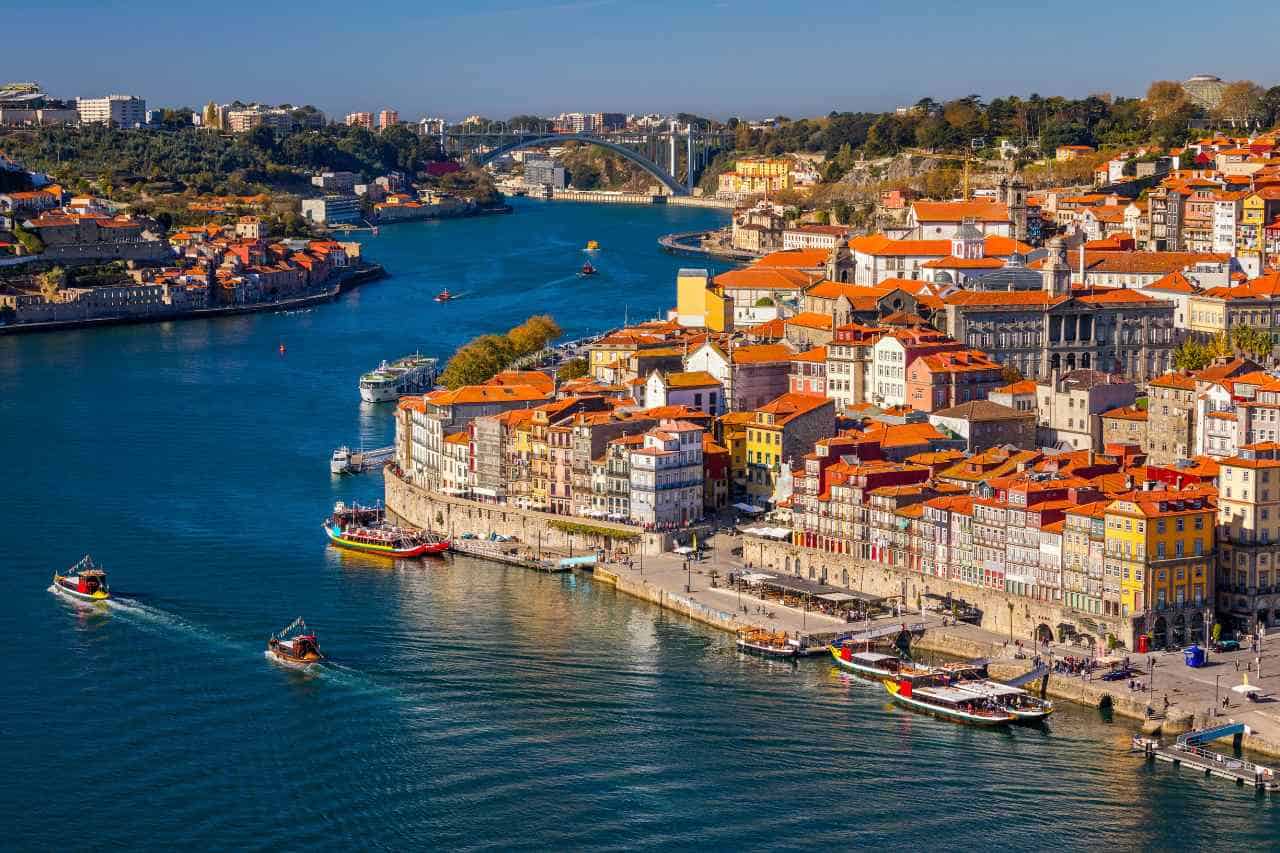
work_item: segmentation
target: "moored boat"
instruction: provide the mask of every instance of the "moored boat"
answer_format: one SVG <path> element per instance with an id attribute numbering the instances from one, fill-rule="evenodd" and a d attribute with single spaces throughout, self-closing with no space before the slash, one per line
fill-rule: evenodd
<path id="1" fill-rule="evenodd" d="M 331 543 L 338 547 L 398 558 L 409 558 L 432 554 L 441 554 L 449 550 L 450 544 L 448 540 L 425 531 L 395 526 L 386 521 L 382 507 L 365 507 L 355 504 L 349 507 L 342 502 L 337 502 L 331 517 L 324 522 L 324 529 Z"/>
<path id="2" fill-rule="evenodd" d="M 267 651 L 272 657 L 281 662 L 292 665 L 308 665 L 322 661 L 324 657 L 319 648 L 317 637 L 314 632 L 309 631 L 303 619 L 300 617 L 283 630 L 272 635 L 268 640 Z"/>
<path id="3" fill-rule="evenodd" d="M 1053 713 L 1054 707 L 1052 701 L 1034 696 L 1024 689 L 989 680 L 961 681 L 955 685 L 958 689 L 967 691 L 994 704 L 1014 717 L 1016 722 L 1029 724 L 1040 722 Z"/>
<path id="4" fill-rule="evenodd" d="M 347 472 L 350 466 L 351 458 L 351 450 L 346 446 L 342 446 L 332 452 L 330 466 L 332 475 L 339 475 Z"/>
<path id="5" fill-rule="evenodd" d="M 359 381 L 359 393 L 363 401 L 372 403 L 396 400 L 400 395 L 423 392 L 431 389 L 437 377 L 438 359 L 413 354 L 391 362 L 383 361 L 378 368 L 362 375 Z"/>
<path id="6" fill-rule="evenodd" d="M 788 638 L 787 634 L 780 632 L 772 632 L 760 629 L 754 629 L 741 633 L 738 637 L 736 643 L 739 650 L 748 653 L 772 658 L 795 659 L 799 653 L 799 646 L 797 642 Z"/>
<path id="7" fill-rule="evenodd" d="M 53 590 L 70 598 L 87 601 L 107 601 L 110 597 L 110 591 L 105 571 L 93 561 L 92 556 L 86 555 L 65 573 L 67 574 L 53 573 Z"/>
<path id="8" fill-rule="evenodd" d="M 935 684 L 936 676 L 927 673 L 921 676 L 904 676 L 897 679 L 888 678 L 882 683 L 894 702 L 905 707 L 955 722 L 984 727 L 994 727 L 1004 725 L 1014 721 L 1015 717 L 992 701 L 958 687 Z"/>
<path id="9" fill-rule="evenodd" d="M 878 679 L 895 677 L 904 662 L 897 656 L 873 651 L 867 643 L 859 643 L 855 641 L 846 641 L 841 643 L 834 643 L 828 647 L 834 661 L 839 667 L 867 678 Z"/>

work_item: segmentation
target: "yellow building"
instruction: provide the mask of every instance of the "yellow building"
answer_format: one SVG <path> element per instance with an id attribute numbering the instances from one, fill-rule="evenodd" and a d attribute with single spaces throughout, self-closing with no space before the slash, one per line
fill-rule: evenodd
<path id="1" fill-rule="evenodd" d="M 702 269 L 679 269 L 677 276 L 677 321 L 681 326 L 691 328 L 703 328 L 716 332 L 732 331 L 734 302 L 732 298 L 725 295 L 723 289 L 713 284 L 707 271 Z"/>
<path id="2" fill-rule="evenodd" d="M 789 158 L 769 157 L 753 157 L 737 160 L 733 171 L 722 173 L 719 177 L 719 191 L 726 194 L 741 195 L 763 195 L 780 191 L 793 189 L 792 162 Z"/>
<path id="3" fill-rule="evenodd" d="M 1238 235 L 1238 246 L 1240 254 L 1257 254 L 1263 243 L 1265 226 L 1280 215 L 1280 187 L 1267 187 L 1247 195 L 1242 203 Z"/>
<path id="4" fill-rule="evenodd" d="M 1204 639 L 1205 612 L 1213 607 L 1213 569 L 1215 508 L 1204 492 L 1154 491 L 1133 493 L 1111 503 L 1105 510 L 1105 581 L 1119 582 L 1121 593 L 1121 614 L 1133 636 L 1120 638 L 1132 649 L 1137 635 L 1147 633 L 1155 647 Z"/>
<path id="5" fill-rule="evenodd" d="M 747 493 L 753 497 L 768 498 L 773 492 L 783 466 L 797 464 L 811 451 L 816 440 L 834 435 L 834 403 L 824 396 L 798 393 L 786 393 L 753 412 L 754 419 L 747 424 L 745 448 L 746 459 Z"/>
<path id="6" fill-rule="evenodd" d="M 734 488 L 745 489 L 747 482 L 747 426 L 755 421 L 755 412 L 732 412 L 719 417 L 721 432 L 721 443 L 730 451 L 730 481 Z"/>

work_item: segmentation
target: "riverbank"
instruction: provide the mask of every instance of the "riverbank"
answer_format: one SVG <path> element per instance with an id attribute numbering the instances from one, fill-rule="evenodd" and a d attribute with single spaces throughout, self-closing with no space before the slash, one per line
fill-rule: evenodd
<path id="1" fill-rule="evenodd" d="M 184 311 L 131 316 L 98 317 L 50 322 L 0 325 L 0 335 L 59 331 L 201 319 L 207 319 L 248 314 L 296 310 L 336 300 L 343 294 L 363 284 L 384 278 L 388 275 L 380 264 L 373 263 L 339 273 L 337 282 L 329 282 L 322 288 L 271 302 L 203 308 Z"/>
<path id="2" fill-rule="evenodd" d="M 715 231 L 698 231 L 668 234 L 661 236 L 658 241 L 659 246 L 669 254 L 694 257 L 701 257 L 742 262 L 751 262 L 762 256 L 741 250 L 721 248 L 711 248 L 702 243 L 704 239 Z"/>

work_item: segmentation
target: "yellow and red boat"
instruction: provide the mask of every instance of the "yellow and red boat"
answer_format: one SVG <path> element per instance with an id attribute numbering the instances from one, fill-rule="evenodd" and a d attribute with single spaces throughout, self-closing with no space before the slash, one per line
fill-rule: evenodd
<path id="1" fill-rule="evenodd" d="M 64 574 L 55 572 L 53 576 L 53 591 L 74 599 L 88 601 L 107 601 L 110 597 L 110 592 L 105 571 L 93 561 L 92 556 L 86 555 Z"/>
<path id="2" fill-rule="evenodd" d="M 334 514 L 323 524 L 330 543 L 338 547 L 396 558 L 411 558 L 432 554 L 441 554 L 449 550 L 450 544 L 448 540 L 427 532 L 393 525 L 385 521 L 385 514 L 381 507 L 346 506 L 340 503 L 335 506 Z"/>
<path id="3" fill-rule="evenodd" d="M 267 653 L 280 662 L 291 665 L 308 665 L 322 661 L 324 657 L 320 651 L 315 633 L 310 631 L 301 616 L 287 627 L 269 638 L 267 646 Z"/>

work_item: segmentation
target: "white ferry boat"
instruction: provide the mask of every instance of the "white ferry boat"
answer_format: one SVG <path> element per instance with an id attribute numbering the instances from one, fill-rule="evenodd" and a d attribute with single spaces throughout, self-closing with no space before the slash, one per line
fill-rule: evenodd
<path id="1" fill-rule="evenodd" d="M 392 401 L 405 394 L 420 393 L 431 389 L 437 377 L 438 360 L 415 354 L 388 363 L 385 359 L 378 368 L 362 375 L 359 381 L 359 391 L 362 401 L 373 403 Z"/>

